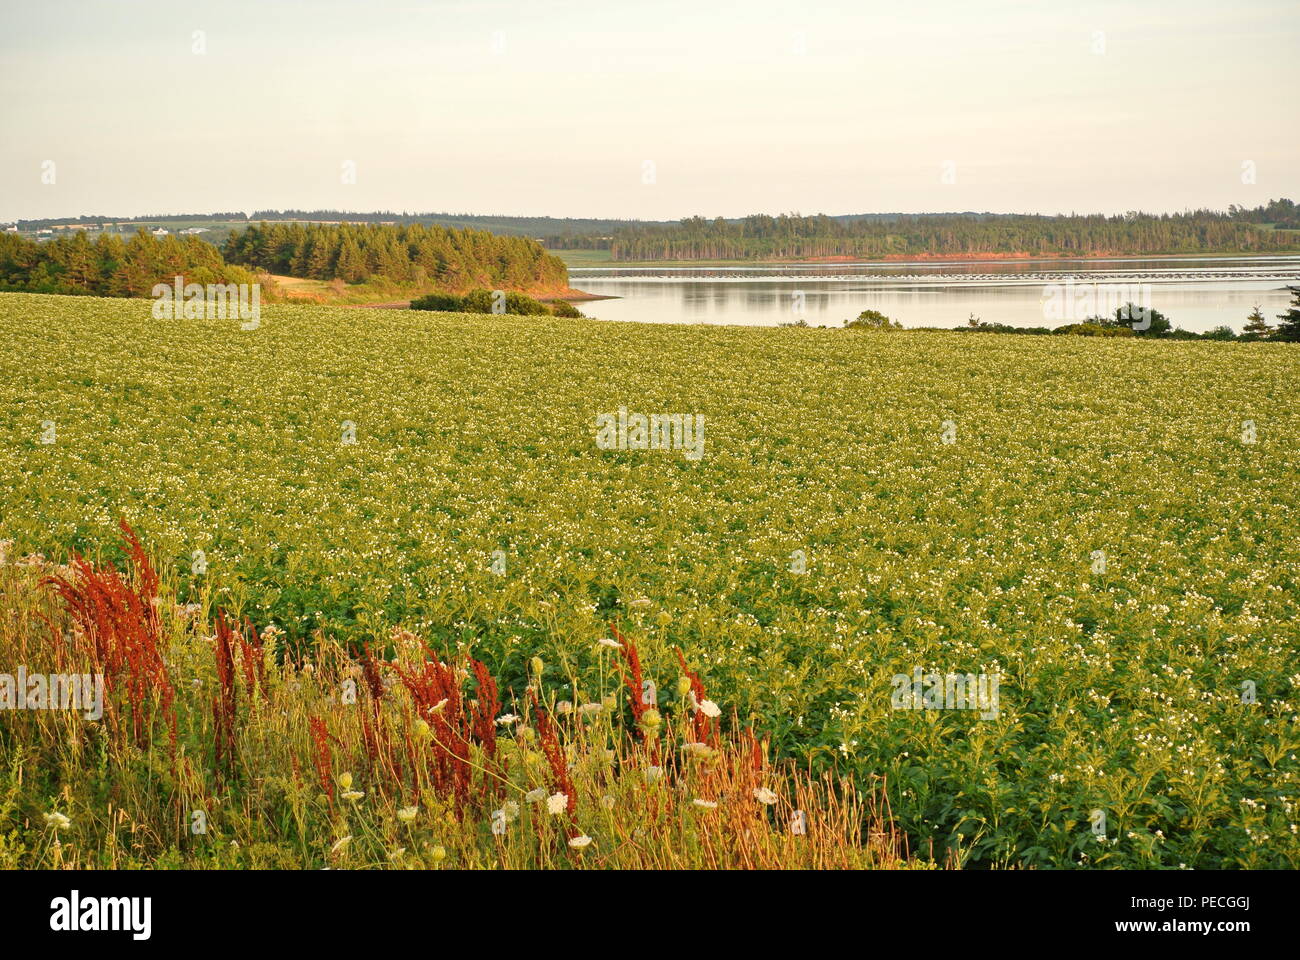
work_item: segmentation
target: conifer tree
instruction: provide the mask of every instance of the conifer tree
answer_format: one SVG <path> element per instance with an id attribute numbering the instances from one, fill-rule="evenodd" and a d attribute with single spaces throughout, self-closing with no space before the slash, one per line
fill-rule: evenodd
<path id="1" fill-rule="evenodd" d="M 1292 299 L 1288 310 L 1284 313 L 1278 315 L 1279 323 L 1273 339 L 1295 342 L 1300 342 L 1300 287 L 1288 287 L 1292 294 Z"/>
<path id="2" fill-rule="evenodd" d="M 344 240 L 341 247 L 335 272 L 338 277 L 349 283 L 358 283 L 366 278 L 366 269 L 365 259 L 355 239 L 349 235 Z"/>
<path id="3" fill-rule="evenodd" d="M 1243 335 L 1247 335 L 1253 338 L 1266 338 L 1274 330 L 1267 322 L 1258 304 L 1256 304 L 1252 312 L 1247 318 L 1247 322 L 1243 330 Z"/>

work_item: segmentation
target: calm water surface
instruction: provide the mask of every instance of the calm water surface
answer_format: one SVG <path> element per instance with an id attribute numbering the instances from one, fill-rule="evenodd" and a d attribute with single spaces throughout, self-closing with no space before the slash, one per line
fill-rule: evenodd
<path id="1" fill-rule="evenodd" d="M 1055 318 L 1050 311 L 1064 303 L 1083 304 L 1091 287 L 1100 303 L 1117 292 L 1143 291 L 1152 306 L 1184 329 L 1201 332 L 1226 323 L 1239 332 L 1253 306 L 1258 303 L 1272 323 L 1288 304 L 1287 284 L 1300 285 L 1300 256 L 1286 257 L 929 262 L 901 263 L 769 264 L 750 266 L 628 267 L 572 268 L 570 274 L 572 285 L 587 292 L 620 298 L 578 304 L 585 314 L 604 320 L 651 322 L 776 325 L 803 318 L 808 324 L 838 326 L 865 309 L 879 310 L 910 327 L 930 326 L 951 327 L 964 324 L 971 313 L 986 321 L 1023 326 L 1056 326 L 1082 317 Z"/>

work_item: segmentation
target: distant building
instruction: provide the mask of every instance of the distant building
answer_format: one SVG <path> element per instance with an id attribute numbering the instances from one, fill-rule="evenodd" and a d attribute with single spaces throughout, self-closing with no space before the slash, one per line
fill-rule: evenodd
<path id="1" fill-rule="evenodd" d="M 18 229 L 16 225 L 10 225 L 5 228 L 5 232 L 14 233 L 18 233 Z"/>
<path id="2" fill-rule="evenodd" d="M 151 230 L 152 235 L 159 237 L 165 236 L 169 234 L 169 231 L 164 228 L 160 227 L 152 231 Z"/>
<path id="3" fill-rule="evenodd" d="M 207 232 L 207 228 L 195 227 L 191 227 L 178 232 L 183 235 L 195 235 Z"/>

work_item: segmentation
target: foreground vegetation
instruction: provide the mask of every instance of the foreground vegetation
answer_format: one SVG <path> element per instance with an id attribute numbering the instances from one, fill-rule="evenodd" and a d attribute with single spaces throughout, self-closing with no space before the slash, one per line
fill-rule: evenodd
<path id="1" fill-rule="evenodd" d="M 79 662 L 75 628 L 62 655 L 34 610 L 59 611 L 11 562 L 33 552 L 62 565 L 73 548 L 124 568 L 117 521 L 126 518 L 157 562 L 175 699 L 179 769 L 161 716 L 152 751 L 105 739 L 62 714 L 0 714 L 8 766 L 3 813 L 7 863 L 108 862 L 321 863 L 377 864 L 400 846 L 427 866 L 439 844 L 453 863 L 648 863 L 622 838 L 652 801 L 622 800 L 630 819 L 602 827 L 603 798 L 641 782 L 633 701 L 621 688 L 611 624 L 637 647 L 643 676 L 657 685 L 674 752 L 683 752 L 683 662 L 718 706 L 719 745 L 745 755 L 745 730 L 768 744 L 773 808 L 706 808 L 691 767 L 663 823 L 679 865 L 710 863 L 696 816 L 740 817 L 778 861 L 801 866 L 786 825 L 799 791 L 846 780 L 891 817 L 913 859 L 971 866 L 1300 867 L 1296 630 L 1300 609 L 1300 538 L 1297 529 L 1300 352 L 1293 345 L 1088 338 L 605 324 L 555 318 L 268 306 L 256 331 L 218 320 L 153 321 L 148 301 L 5 295 L 0 305 L 0 538 L 11 540 L 3 601 L 7 663 Z M 483 797 L 453 832 L 436 786 L 418 795 L 366 748 L 366 646 L 383 665 L 382 728 L 393 744 L 415 728 L 414 699 L 391 661 L 412 673 L 420 656 L 467 669 L 465 698 L 482 700 L 470 656 L 491 672 L 504 711 L 539 732 L 532 657 L 544 662 L 539 697 L 583 765 L 587 749 L 615 751 L 620 777 L 575 781 L 586 848 L 568 846 L 568 828 L 523 803 L 511 853 L 498 860 L 490 822 L 505 799 Z M 262 655 L 276 709 L 262 709 L 259 679 L 236 688 L 232 774 L 216 761 L 214 705 L 218 611 L 275 636 L 275 663 Z M 705 455 L 598 448 L 595 417 L 622 408 L 705 416 Z M 894 709 L 890 678 L 914 671 L 1000 676 L 998 711 Z M 222 843 L 191 849 L 182 818 L 202 798 Z M 855 848 L 846 832 L 834 862 L 898 862 L 872 848 L 869 812 Z M 334 804 L 316 767 L 311 717 L 327 723 Z M 359 669 L 357 704 L 330 703 L 340 677 Z M 526 760 L 512 755 L 507 778 L 532 791 Z M 851 792 L 823 800 L 829 824 L 847 811 Z M 397 812 L 416 805 L 420 834 L 410 839 Z M 1094 810 L 1106 814 L 1104 838 L 1090 827 Z M 614 708 L 579 712 L 615 694 Z M 303 683 L 308 657 L 321 682 Z"/>
<path id="2" fill-rule="evenodd" d="M 33 674 L 99 673 L 108 683 L 102 716 L 31 709 L 9 715 L 0 735 L 8 762 L 0 773 L 0 868 L 671 868 L 891 868 L 909 864 L 874 790 L 865 795 L 849 783 L 771 763 L 766 745 L 748 731 L 722 736 L 718 708 L 683 661 L 676 690 L 657 708 L 645 704 L 635 643 L 617 632 L 593 644 L 588 656 L 606 669 L 599 687 L 585 686 L 536 657 L 525 689 L 501 692 L 487 667 L 466 652 L 438 654 L 409 632 L 396 629 L 386 640 L 387 653 L 353 655 L 323 636 L 306 658 L 283 657 L 279 629 L 234 625 L 223 614 L 173 602 L 129 527 L 123 529 L 131 558 L 126 573 L 80 560 L 58 566 L 32 556 L 13 558 L 0 543 L 1 655 Z"/>

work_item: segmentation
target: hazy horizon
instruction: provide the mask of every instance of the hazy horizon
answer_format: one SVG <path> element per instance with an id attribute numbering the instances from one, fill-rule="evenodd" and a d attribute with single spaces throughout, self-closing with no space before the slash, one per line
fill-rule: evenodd
<path id="1" fill-rule="evenodd" d="M 54 0 L 0 12 L 0 124 L 0 220 L 276 209 L 471 211 L 476 215 L 659 220 L 788 212 L 840 215 L 880 212 L 1123 213 L 1251 206 L 1300 193 L 1300 132 L 1291 121 L 1299 74 L 1300 4 L 1271 0 L 1236 4 L 1154 2 L 1134 11 L 1107 0 L 1084 0 L 1063 10 L 1013 1 L 970 6 L 946 0 L 902 8 L 829 1 L 794 9 L 764 0 L 741 4 L 543 2 L 427 3 L 381 0 L 359 12 L 340 3 L 140 2 L 125 6 Z"/>
<path id="2" fill-rule="evenodd" d="M 371 216 L 390 213 L 399 218 L 432 217 L 459 218 L 585 220 L 611 220 L 648 223 L 676 223 L 683 219 L 698 216 L 711 220 L 719 216 L 727 220 L 737 220 L 752 215 L 765 215 L 777 217 L 782 215 L 844 217 L 895 216 L 1061 216 L 1122 215 L 1116 211 L 1059 211 L 1052 213 L 1033 211 L 954 210 L 872 211 L 837 212 L 820 210 L 754 210 L 739 214 L 715 215 L 704 212 L 687 213 L 676 217 L 652 218 L 587 216 L 582 214 L 562 214 L 444 210 L 399 210 L 377 209 L 329 210 L 317 207 L 320 211 L 359 216 Z M 84 211 L 79 213 L 0 219 L 0 223 L 27 222 L 84 218 L 109 222 L 148 221 L 156 219 L 224 213 L 241 213 L 250 220 L 255 220 L 252 214 L 264 211 L 282 213 L 316 211 L 301 208 L 281 206 L 242 210 L 187 210 L 151 211 L 124 213 L 120 211 Z M 1226 208 L 1199 207 L 1180 210 L 1141 210 L 1136 212 L 1157 216 L 1187 213 L 1197 209 L 1226 210 Z"/>

